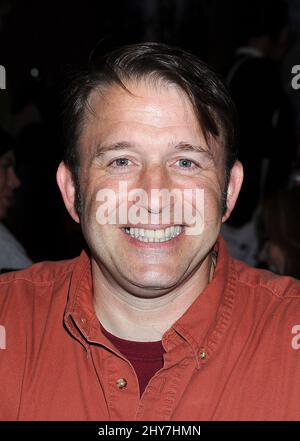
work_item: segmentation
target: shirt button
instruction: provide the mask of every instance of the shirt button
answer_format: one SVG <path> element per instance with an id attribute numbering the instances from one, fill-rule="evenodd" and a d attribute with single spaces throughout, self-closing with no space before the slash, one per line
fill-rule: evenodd
<path id="1" fill-rule="evenodd" d="M 207 355 L 205 350 L 201 350 L 200 353 L 200 358 L 203 360 L 205 360 Z"/>
<path id="2" fill-rule="evenodd" d="M 123 389 L 127 386 L 127 382 L 126 379 L 120 378 L 122 379 L 118 379 L 116 383 L 116 384 L 119 389 Z"/>

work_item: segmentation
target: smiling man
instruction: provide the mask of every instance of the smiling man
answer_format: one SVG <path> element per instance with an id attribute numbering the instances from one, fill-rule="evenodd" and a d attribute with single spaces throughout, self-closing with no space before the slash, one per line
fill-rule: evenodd
<path id="1" fill-rule="evenodd" d="M 123 47 L 98 60 L 96 65 L 74 77 L 65 96 L 64 122 L 67 147 L 65 158 L 58 168 L 57 179 L 66 207 L 73 219 L 81 224 L 88 250 L 72 261 L 38 264 L 27 270 L 0 278 L 0 324 L 6 330 L 6 348 L 0 355 L 1 394 L 0 415 L 1 419 L 68 420 L 105 420 L 298 419 L 300 414 L 300 380 L 292 376 L 299 366 L 299 355 L 292 345 L 292 331 L 300 316 L 299 284 L 295 280 L 252 269 L 230 258 L 220 234 L 221 224 L 229 217 L 238 196 L 243 176 L 242 166 L 236 159 L 234 111 L 230 98 L 218 77 L 192 55 L 164 45 L 150 43 Z M 187 208 L 193 215 L 185 216 Z"/>

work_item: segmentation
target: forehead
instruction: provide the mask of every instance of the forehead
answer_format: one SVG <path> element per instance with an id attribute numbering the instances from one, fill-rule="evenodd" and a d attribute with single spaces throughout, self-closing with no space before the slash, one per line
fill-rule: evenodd
<path id="1" fill-rule="evenodd" d="M 152 155 L 160 153 L 165 155 L 173 145 L 184 144 L 199 145 L 203 148 L 209 150 L 216 165 L 223 167 L 225 156 L 222 136 L 216 139 L 208 133 L 204 133 L 192 104 L 185 92 L 177 86 L 162 81 L 155 83 L 149 80 L 125 83 L 126 89 L 118 85 L 112 85 L 103 90 L 99 89 L 93 91 L 90 96 L 86 107 L 83 124 L 79 138 L 79 156 L 82 165 L 93 158 L 99 150 L 100 145 L 111 145 L 121 143 L 134 146 L 142 154 Z"/>
<path id="2" fill-rule="evenodd" d="M 176 86 L 164 83 L 152 84 L 149 82 L 144 81 L 137 83 L 126 83 L 126 90 L 119 86 L 114 85 L 103 91 L 95 90 L 89 98 L 88 109 L 85 116 L 85 132 L 94 131 L 100 131 L 104 137 L 111 130 L 118 131 L 119 129 L 126 130 L 134 127 L 155 132 L 163 131 L 163 129 L 189 130 L 194 136 L 202 135 L 202 131 L 192 105 L 185 93 Z"/>

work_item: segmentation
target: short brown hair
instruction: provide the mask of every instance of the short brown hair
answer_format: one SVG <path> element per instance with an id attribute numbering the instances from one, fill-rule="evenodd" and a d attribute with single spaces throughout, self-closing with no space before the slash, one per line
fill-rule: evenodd
<path id="1" fill-rule="evenodd" d="M 79 214 L 81 203 L 80 199 L 79 176 L 80 165 L 78 151 L 78 141 L 85 118 L 85 114 L 89 97 L 94 90 L 115 84 L 125 87 L 124 81 L 137 80 L 149 78 L 155 81 L 165 81 L 177 85 L 186 93 L 192 104 L 205 137 L 209 134 L 216 138 L 221 135 L 225 149 L 225 169 L 226 175 L 225 190 L 223 196 L 223 210 L 226 210 L 226 190 L 230 172 L 237 155 L 236 116 L 235 107 L 222 81 L 208 66 L 193 55 L 183 50 L 159 43 L 141 43 L 121 47 L 97 59 L 86 68 L 72 75 L 70 83 L 63 95 L 63 130 L 65 142 L 65 151 L 64 160 L 72 173 L 76 188 L 76 209 Z"/>

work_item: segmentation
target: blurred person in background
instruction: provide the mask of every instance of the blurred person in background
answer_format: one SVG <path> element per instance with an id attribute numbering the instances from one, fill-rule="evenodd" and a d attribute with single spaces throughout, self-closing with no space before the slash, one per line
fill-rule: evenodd
<path id="1" fill-rule="evenodd" d="M 262 249 L 259 256 L 261 262 L 265 263 L 269 269 L 281 275 L 286 275 L 300 279 L 300 187 L 296 187 L 292 189 L 277 192 L 268 199 L 263 206 L 261 217 L 261 234 L 264 239 Z"/>
<path id="2" fill-rule="evenodd" d="M 282 63 L 282 78 L 285 91 L 295 112 L 298 155 L 300 161 L 300 96 L 299 89 L 295 88 L 295 79 L 293 82 L 293 78 L 296 77 L 295 70 L 298 72 L 296 68 L 300 63 L 300 4 L 299 0 L 288 0 L 289 8 L 289 14 L 291 25 L 290 37 L 291 42 L 290 47 Z"/>
<path id="3" fill-rule="evenodd" d="M 288 47 L 289 24 L 287 4 L 284 0 L 247 0 L 237 5 L 239 21 L 238 27 L 239 45 L 227 75 L 227 83 L 237 108 L 240 128 L 240 142 L 239 149 L 240 159 L 244 167 L 244 182 L 235 211 L 222 230 L 232 255 L 237 258 L 255 266 L 257 262 L 256 258 L 258 246 L 258 239 L 256 231 L 256 221 L 258 212 L 263 199 L 278 189 L 286 187 L 292 164 L 296 154 L 295 117 L 284 91 L 280 76 L 280 62 Z"/>
<path id="4" fill-rule="evenodd" d="M 24 268 L 28 266 L 32 263 L 22 246 L 3 223 L 6 219 L 9 208 L 14 204 L 14 192 L 21 185 L 15 171 L 15 161 L 14 144 L 13 140 L 8 133 L 0 129 L 0 272 L 5 272 L 10 270 L 14 270 Z"/>

